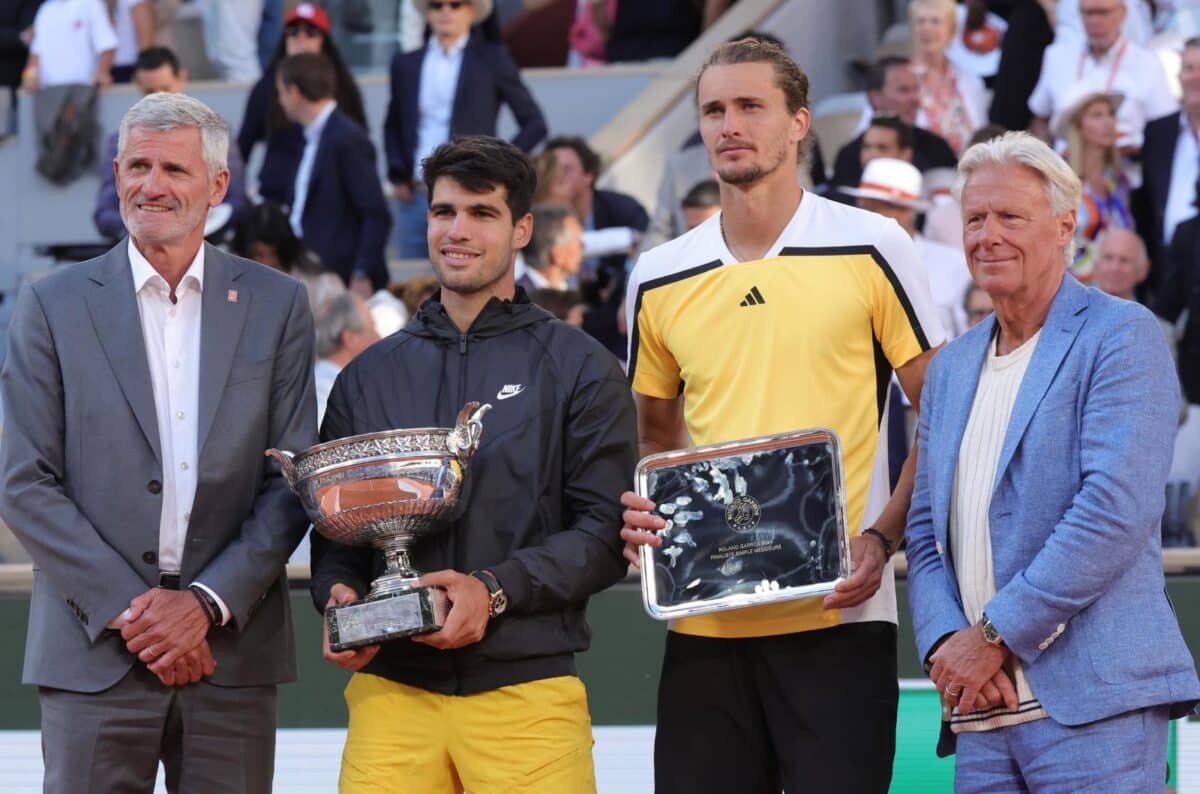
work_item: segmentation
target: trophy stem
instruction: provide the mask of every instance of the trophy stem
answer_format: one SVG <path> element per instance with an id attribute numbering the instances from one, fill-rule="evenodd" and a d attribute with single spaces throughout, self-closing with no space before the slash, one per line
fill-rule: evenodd
<path id="1" fill-rule="evenodd" d="M 386 565 L 384 574 L 374 580 L 368 594 L 369 598 L 411 589 L 415 587 L 420 575 L 411 566 L 407 549 L 390 543 L 382 549 Z"/>

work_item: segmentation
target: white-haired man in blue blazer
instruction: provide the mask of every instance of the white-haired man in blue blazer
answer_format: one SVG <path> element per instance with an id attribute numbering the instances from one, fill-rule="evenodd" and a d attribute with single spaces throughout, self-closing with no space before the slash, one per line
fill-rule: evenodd
<path id="1" fill-rule="evenodd" d="M 948 725 L 938 749 L 944 754 L 957 744 L 956 791 L 1161 791 L 1166 777 L 1167 722 L 1191 711 L 1200 698 L 1200 682 L 1164 587 L 1159 529 L 1178 413 L 1179 385 L 1166 343 L 1152 314 L 1139 305 L 1084 287 L 1065 271 L 1072 248 L 1081 183 L 1062 158 L 1028 134 L 1012 133 L 969 149 L 960 162 L 958 185 L 964 220 L 964 246 L 972 275 L 995 303 L 995 314 L 942 350 L 930 365 L 920 412 L 919 465 L 907 532 L 910 596 L 919 652 L 946 705 Z"/>

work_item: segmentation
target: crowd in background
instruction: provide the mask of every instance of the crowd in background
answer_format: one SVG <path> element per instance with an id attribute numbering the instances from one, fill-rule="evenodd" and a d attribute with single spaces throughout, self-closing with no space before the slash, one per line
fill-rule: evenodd
<path id="1" fill-rule="evenodd" d="M 211 239 L 304 281 L 317 319 L 318 396 L 326 395 L 339 368 L 372 342 L 401 328 L 437 286 L 426 274 L 393 283 L 388 260 L 426 260 L 427 191 L 420 163 L 435 147 L 461 134 L 494 134 L 502 106 L 516 118 L 515 144 L 534 154 L 539 179 L 533 238 L 517 262 L 518 283 L 537 303 L 593 335 L 623 361 L 627 351 L 622 305 L 626 276 L 638 252 L 690 230 L 719 210 L 720 194 L 697 131 L 664 161 L 653 214 L 630 196 L 596 186 L 605 164 L 585 139 L 554 131 L 518 72 L 522 66 L 567 65 L 581 67 L 676 56 L 734 3 L 721 0 L 402 0 L 388 24 L 395 33 L 382 152 L 371 142 L 361 93 L 339 39 L 344 32 L 379 27 L 378 2 L 297 3 L 280 0 L 18 0 L 0 5 L 0 84 L 12 99 L 62 86 L 133 82 L 142 92 L 187 91 L 188 74 L 171 45 L 172 20 L 189 5 L 202 13 L 206 56 L 220 77 L 251 84 L 230 160 L 231 182 L 225 203 L 210 214 Z M 1080 281 L 1153 308 L 1176 347 L 1186 401 L 1164 531 L 1167 544 L 1192 544 L 1186 514 L 1200 474 L 1200 38 L 1200 1 L 1182 0 L 910 0 L 906 19 L 886 34 L 869 62 L 850 64 L 861 73 L 865 99 L 849 134 L 804 142 L 806 157 L 796 179 L 820 193 L 893 218 L 911 235 L 929 271 L 933 296 L 949 336 L 961 334 L 991 311 L 985 294 L 972 285 L 962 250 L 962 222 L 952 189 L 957 158 L 972 144 L 1011 129 L 1029 129 L 1054 145 L 1084 182 L 1071 271 Z M 114 132 L 103 147 L 94 220 L 100 235 L 112 241 L 124 235 L 110 166 L 119 142 Z M 900 409 L 892 419 L 893 439 L 904 440 L 906 421 Z M 265 149 L 255 174 L 244 173 L 255 147 Z M 9 111 L 3 135 L 14 134 L 16 114 Z M 900 462 L 906 445 L 891 444 Z"/>

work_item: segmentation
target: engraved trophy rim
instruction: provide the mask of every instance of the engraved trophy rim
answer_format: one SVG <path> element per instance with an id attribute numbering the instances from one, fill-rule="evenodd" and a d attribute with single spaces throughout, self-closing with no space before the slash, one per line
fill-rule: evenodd
<path id="1" fill-rule="evenodd" d="M 656 470 L 689 463 L 825 442 L 832 447 L 832 488 L 835 496 L 839 551 L 838 575 L 835 579 L 802 586 L 788 586 L 766 592 L 738 593 L 679 604 L 663 604 L 658 601 L 654 548 L 643 544 L 639 549 L 643 605 L 650 617 L 660 621 L 820 596 L 833 592 L 835 586 L 850 575 L 849 544 L 850 540 L 846 506 L 841 442 L 837 432 L 831 428 L 819 426 L 809 428 L 656 453 L 641 458 L 635 470 L 635 490 L 641 496 L 649 498 L 649 475 Z"/>

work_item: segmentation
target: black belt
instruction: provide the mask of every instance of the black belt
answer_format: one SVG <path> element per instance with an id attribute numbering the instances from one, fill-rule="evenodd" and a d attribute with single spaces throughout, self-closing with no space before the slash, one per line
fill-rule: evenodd
<path id="1" fill-rule="evenodd" d="M 177 573 L 172 573 L 160 572 L 159 576 L 158 587 L 171 590 L 181 590 L 181 576 Z"/>

